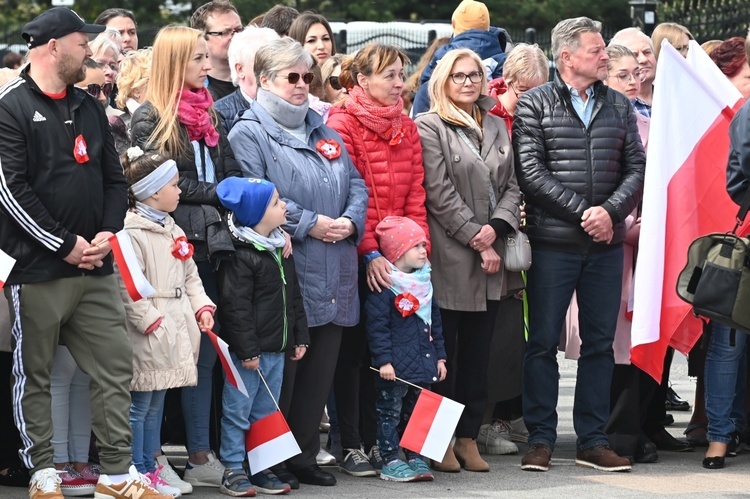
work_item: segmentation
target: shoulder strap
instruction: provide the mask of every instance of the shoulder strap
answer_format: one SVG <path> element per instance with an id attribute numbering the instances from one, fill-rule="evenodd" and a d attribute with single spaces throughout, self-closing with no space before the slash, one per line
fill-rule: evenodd
<path id="1" fill-rule="evenodd" d="M 739 226 L 743 223 L 745 218 L 747 214 L 750 209 L 750 188 L 749 186 L 745 193 L 737 215 L 736 225 L 733 231 L 736 231 Z"/>

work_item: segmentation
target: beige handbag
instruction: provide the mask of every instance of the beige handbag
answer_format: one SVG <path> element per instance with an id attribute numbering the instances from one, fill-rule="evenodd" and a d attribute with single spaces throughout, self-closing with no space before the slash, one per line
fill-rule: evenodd
<path id="1" fill-rule="evenodd" d="M 519 230 L 513 234 L 505 236 L 504 240 L 505 244 L 504 246 L 505 250 L 503 260 L 505 269 L 511 272 L 527 271 L 530 267 L 532 262 L 532 255 L 529 240 L 527 235 Z"/>

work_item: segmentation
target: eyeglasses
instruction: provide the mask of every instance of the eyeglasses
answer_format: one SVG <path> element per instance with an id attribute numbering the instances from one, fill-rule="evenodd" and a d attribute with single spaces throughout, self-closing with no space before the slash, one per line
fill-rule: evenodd
<path id="1" fill-rule="evenodd" d="M 86 87 L 86 92 L 96 98 L 99 98 L 100 93 L 104 93 L 105 98 L 109 98 L 112 91 L 113 85 L 112 83 L 105 83 L 104 85 L 94 84 L 88 84 Z"/>
<path id="2" fill-rule="evenodd" d="M 509 88 L 513 91 L 517 99 L 529 90 L 528 88 L 519 90 L 516 86 L 514 82 L 509 82 L 511 83 L 508 83 Z"/>
<path id="3" fill-rule="evenodd" d="M 234 35 L 244 31 L 244 26 L 239 28 L 231 28 L 221 31 L 208 31 L 205 33 L 206 35 L 215 36 L 226 39 L 234 36 Z"/>
<path id="4" fill-rule="evenodd" d="M 119 72 L 119 67 L 115 62 L 109 63 L 102 61 L 95 61 L 99 67 L 100 69 L 105 70 L 109 69 L 111 71 L 115 73 Z"/>
<path id="5" fill-rule="evenodd" d="M 330 76 L 328 79 L 328 83 L 329 83 L 333 90 L 340 90 L 343 88 L 340 82 L 339 81 L 339 77 L 337 76 Z"/>
<path id="6" fill-rule="evenodd" d="M 471 83 L 476 84 L 481 82 L 485 74 L 481 71 L 476 71 L 468 74 L 462 73 L 454 73 L 449 75 L 454 83 L 458 85 L 462 85 L 466 83 L 467 78 Z"/>
<path id="7" fill-rule="evenodd" d="M 631 73 L 623 72 L 613 75 L 608 76 L 612 78 L 616 78 L 619 83 L 623 85 L 628 84 L 631 78 L 636 82 L 642 82 L 643 77 L 645 76 L 645 71 L 637 70 Z"/>
<path id="8" fill-rule="evenodd" d="M 295 72 L 291 72 L 286 75 L 276 75 L 280 78 L 284 78 L 287 79 L 289 83 L 294 85 L 298 83 L 299 81 L 301 77 L 304 83 L 309 85 L 313 81 L 315 76 L 313 72 L 308 72 L 301 75 Z"/>

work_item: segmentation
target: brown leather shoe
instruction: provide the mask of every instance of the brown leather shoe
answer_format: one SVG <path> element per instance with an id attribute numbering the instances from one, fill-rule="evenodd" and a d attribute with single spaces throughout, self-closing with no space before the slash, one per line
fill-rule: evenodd
<path id="1" fill-rule="evenodd" d="M 629 471 L 633 468 L 629 459 L 619 456 L 607 446 L 596 446 L 576 453 L 576 465 L 582 467 L 588 467 L 603 471 L 614 472 Z"/>
<path id="2" fill-rule="evenodd" d="M 521 465 L 521 469 L 527 471 L 548 471 L 551 463 L 552 450 L 547 445 L 538 443 L 532 445 L 522 459 Z"/>
<path id="3" fill-rule="evenodd" d="M 457 438 L 454 447 L 454 451 L 456 458 L 463 468 L 468 471 L 479 472 L 489 472 L 489 465 L 480 455 L 478 449 L 477 444 L 475 439 L 462 437 L 463 438 Z"/>
<path id="4" fill-rule="evenodd" d="M 432 467 L 435 471 L 451 473 L 457 473 L 461 471 L 460 465 L 455 456 L 452 443 L 451 445 L 450 443 L 442 460 L 443 461 L 439 462 L 432 460 Z"/>

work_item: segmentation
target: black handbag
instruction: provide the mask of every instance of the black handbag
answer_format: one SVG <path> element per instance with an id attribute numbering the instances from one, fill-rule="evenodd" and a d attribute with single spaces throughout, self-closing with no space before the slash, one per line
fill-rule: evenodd
<path id="1" fill-rule="evenodd" d="M 677 293 L 680 298 L 693 305 L 693 311 L 696 316 L 712 320 L 743 332 L 750 333 L 750 239 L 736 234 L 750 207 L 750 188 L 744 198 L 738 213 L 735 228 L 730 233 L 713 233 L 694 239 L 688 250 L 688 263 L 678 276 Z"/>

